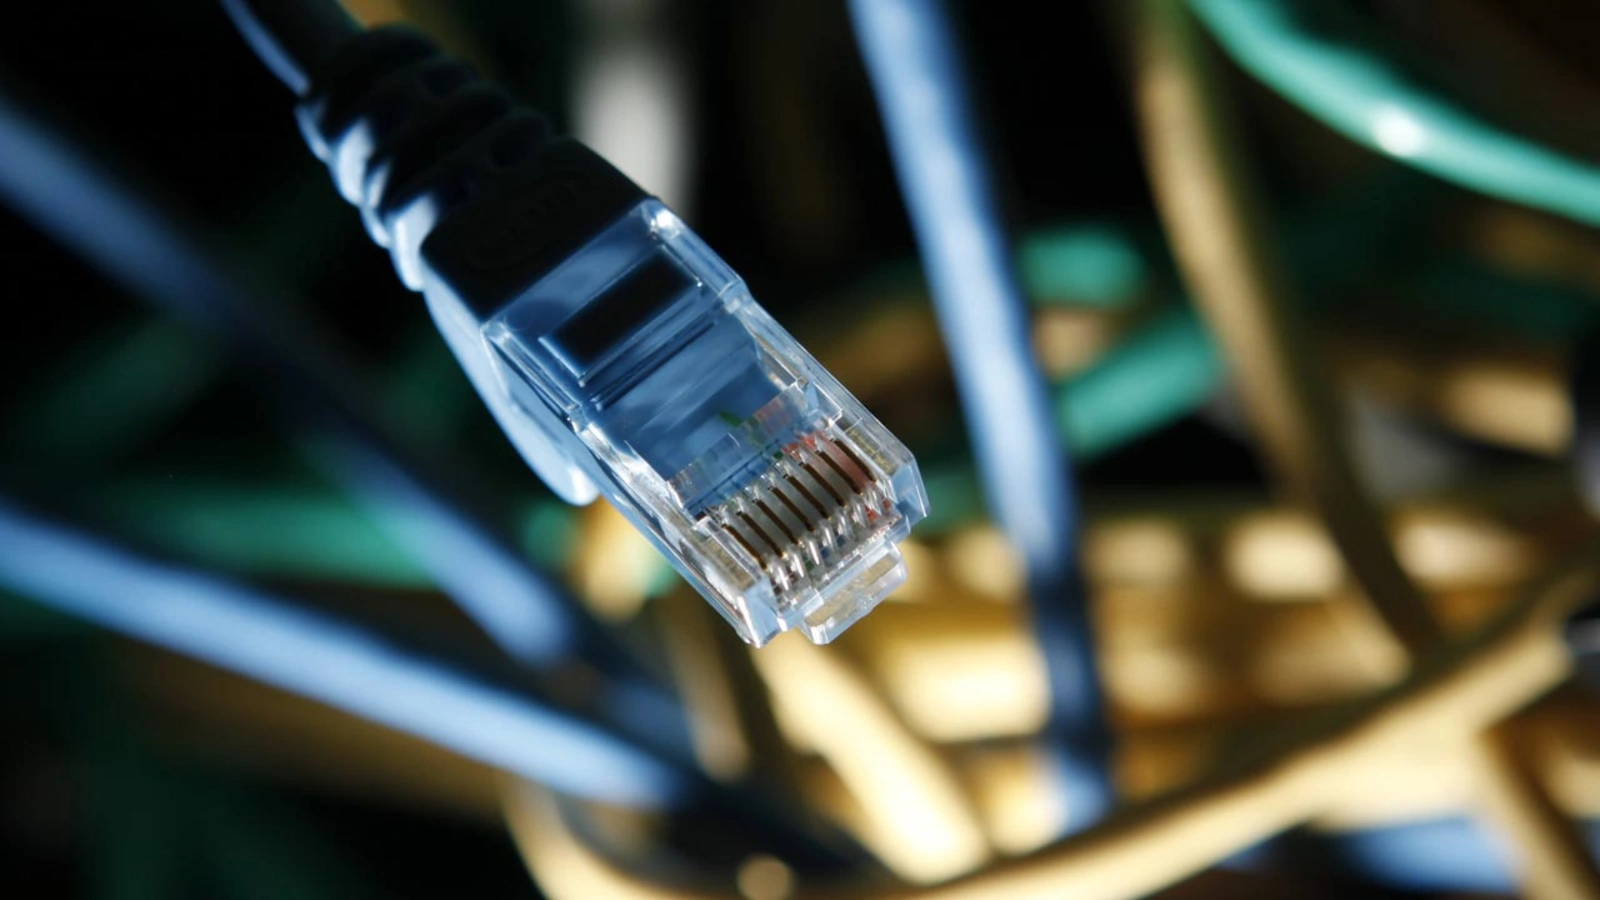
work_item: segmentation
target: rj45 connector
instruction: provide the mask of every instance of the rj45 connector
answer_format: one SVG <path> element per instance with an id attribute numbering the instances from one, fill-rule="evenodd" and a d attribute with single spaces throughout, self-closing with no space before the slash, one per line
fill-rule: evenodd
<path id="1" fill-rule="evenodd" d="M 591 485 L 632 519 L 749 642 L 758 646 L 793 627 L 817 643 L 830 641 L 902 583 L 907 573 L 897 545 L 927 512 L 927 498 L 914 460 L 907 450 L 754 301 L 742 280 L 665 206 L 646 199 L 482 323 L 482 349 L 495 376 L 494 390 L 537 427 L 522 433 L 544 445 L 525 454 L 546 479 L 582 490 Z"/>

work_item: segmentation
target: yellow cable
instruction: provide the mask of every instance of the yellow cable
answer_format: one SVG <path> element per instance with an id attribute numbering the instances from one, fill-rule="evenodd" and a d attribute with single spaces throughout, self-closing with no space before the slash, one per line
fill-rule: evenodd
<path id="1" fill-rule="evenodd" d="M 1182 0 L 1142 0 L 1139 5 L 1136 92 L 1145 149 L 1158 206 L 1181 269 L 1202 312 L 1229 354 L 1246 400 L 1280 477 L 1319 514 L 1373 610 L 1413 657 L 1438 643 L 1440 630 L 1417 589 L 1400 566 L 1386 536 L 1384 520 L 1360 484 L 1345 443 L 1337 399 L 1317 365 L 1314 346 L 1262 216 L 1258 190 L 1236 148 L 1228 112 L 1205 49 Z M 1505 826 L 1520 848 L 1527 889 L 1537 897 L 1600 897 L 1600 875 L 1529 769 L 1516 762 L 1509 736 L 1494 732 L 1471 746 L 1487 810 Z"/>
<path id="2" fill-rule="evenodd" d="M 518 849 L 544 895 L 557 900 L 714 900 L 742 900 L 733 889 L 715 890 L 673 887 L 657 884 L 616 867 L 585 844 L 564 822 L 553 796 L 544 788 L 535 784 L 508 779 L 503 798 L 506 821 Z"/>
<path id="3" fill-rule="evenodd" d="M 742 644 L 698 595 L 683 587 L 655 600 L 653 605 L 668 664 L 686 711 L 696 756 L 703 770 L 720 781 L 735 781 L 749 777 L 758 769 L 770 776 L 780 767 L 787 774 L 792 765 L 761 685 Z M 740 645 L 734 650 L 726 645 L 731 641 Z M 780 779 L 765 778 L 769 783 Z"/>
<path id="4" fill-rule="evenodd" d="M 1322 719 L 1262 766 L 1217 778 L 1166 799 L 1117 816 L 1090 831 L 1047 849 L 935 887 L 874 891 L 806 890 L 800 897 L 874 897 L 883 900 L 1046 897 L 1119 898 L 1143 894 L 1203 868 L 1234 851 L 1311 816 L 1338 797 L 1357 766 L 1453 732 L 1463 741 L 1534 699 L 1566 676 L 1568 661 L 1550 620 L 1551 608 L 1563 608 L 1587 594 L 1593 578 L 1563 581 L 1534 604 L 1524 604 L 1466 649 L 1455 649 L 1436 665 L 1420 666 L 1403 686 L 1340 716 Z M 1344 454 L 1320 454 L 1331 435 L 1337 447 L 1337 406 L 1305 356 L 1277 341 L 1273 332 L 1296 327 L 1282 318 L 1287 308 L 1266 304 L 1279 315 L 1261 321 L 1232 308 L 1232 331 L 1266 343 L 1266 362 L 1288 390 L 1267 389 L 1251 400 L 1268 420 L 1268 437 L 1288 481 L 1304 488 L 1392 632 L 1413 651 L 1436 645 L 1440 630 L 1396 562 L 1378 527 L 1357 527 L 1377 520 Z M 546 891 L 557 898 L 628 896 L 691 900 L 737 896 L 731 887 L 707 890 L 663 886 L 619 870 L 574 837 L 538 789 L 523 787 L 507 793 L 508 817 L 518 843 Z M 1534 782 L 1522 777 L 1507 744 L 1497 738 L 1472 745 L 1494 772 L 1490 802 L 1522 826 L 1548 824 L 1552 819 Z M 1533 858 L 1535 885 L 1552 894 L 1575 885 L 1583 897 L 1582 873 L 1562 866 L 1560 852 L 1548 859 Z M 1253 282 L 1260 299 L 1271 301 L 1270 278 Z M 1294 392 L 1310 384 L 1309 406 Z M 1558 844 L 1547 831 L 1540 847 Z"/>
<path id="5" fill-rule="evenodd" d="M 1061 843 L 932 888 L 846 889 L 807 885 L 797 900 L 1019 900 L 1068 896 L 1078 900 L 1119 900 L 1142 896 L 1207 867 L 1234 852 L 1303 821 L 1342 798 L 1363 767 L 1443 739 L 1463 740 L 1522 708 L 1568 677 L 1571 661 L 1558 634 L 1558 622 L 1600 585 L 1600 556 L 1591 547 L 1576 570 L 1571 566 L 1527 592 L 1508 612 L 1467 642 L 1455 645 L 1422 664 L 1398 687 L 1339 709 L 1313 714 L 1283 741 L 1281 749 L 1261 763 L 1233 773 L 1223 773 L 1169 797 L 1127 811 Z M 666 900 L 736 900 L 734 888 L 666 887 L 619 869 L 577 839 L 556 814 L 543 789 L 519 786 L 505 792 L 507 818 L 518 847 L 544 891 L 557 900 L 590 900 L 597 897 Z"/>
<path id="6" fill-rule="evenodd" d="M 756 667 L 772 696 L 782 722 L 797 733 L 830 765 L 860 807 L 867 826 L 861 838 L 894 873 L 918 883 L 937 882 L 976 868 L 988 860 L 992 853 L 979 815 L 949 761 L 915 735 L 851 662 L 834 649 L 815 646 L 789 634 L 753 654 Z"/>
<path id="7" fill-rule="evenodd" d="M 1438 638 L 1438 627 L 1389 548 L 1380 518 L 1353 470 L 1334 392 L 1317 370 L 1317 359 L 1290 284 L 1261 219 L 1257 186 L 1235 151 L 1224 108 L 1188 15 L 1177 0 L 1142 0 L 1136 82 L 1144 145 L 1157 203 L 1182 272 L 1200 310 L 1226 350 L 1250 411 L 1281 479 L 1317 511 L 1390 632 L 1410 649 L 1431 646 Z"/>

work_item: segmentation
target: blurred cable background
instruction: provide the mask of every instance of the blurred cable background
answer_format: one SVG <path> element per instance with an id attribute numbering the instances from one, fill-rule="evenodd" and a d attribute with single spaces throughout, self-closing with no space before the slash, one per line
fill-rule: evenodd
<path id="1" fill-rule="evenodd" d="M 1600 11 L 1561 0 L 1145 0 L 1083 4 L 909 0 L 345 0 L 362 23 L 411 22 L 579 137 L 681 212 L 794 334 L 917 454 L 933 510 L 905 548 L 911 581 L 835 644 L 816 648 L 791 635 L 752 653 L 610 507 L 570 508 L 542 489 L 484 412 L 426 314 L 299 141 L 288 98 L 211 1 L 15 4 L 0 35 L 0 237 L 12 315 L 0 360 L 0 848 L 6 897 L 538 897 L 572 898 L 1600 896 L 1600 665 L 1592 611 L 1600 576 L 1600 304 L 1600 65 L 1590 50 Z"/>

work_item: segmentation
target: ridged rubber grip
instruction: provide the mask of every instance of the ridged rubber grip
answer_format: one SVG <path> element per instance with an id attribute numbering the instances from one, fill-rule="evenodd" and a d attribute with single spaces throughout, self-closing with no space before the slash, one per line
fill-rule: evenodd
<path id="1" fill-rule="evenodd" d="M 550 126 L 539 113 L 517 107 L 506 92 L 482 80 L 469 65 L 446 55 L 426 37 L 405 27 L 384 27 L 365 32 L 342 45 L 317 71 L 295 112 L 308 146 L 328 167 L 340 194 L 359 209 L 372 240 L 390 251 L 402 280 L 415 291 L 423 287 L 419 259 L 422 243 L 438 224 L 499 174 L 533 158 L 550 140 Z"/>

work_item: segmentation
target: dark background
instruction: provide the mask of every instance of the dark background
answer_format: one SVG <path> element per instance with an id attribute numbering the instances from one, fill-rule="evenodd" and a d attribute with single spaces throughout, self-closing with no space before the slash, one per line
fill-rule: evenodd
<path id="1" fill-rule="evenodd" d="M 260 771 L 239 748 L 219 750 L 170 716 L 147 715 L 115 642 L 75 627 L 0 635 L 0 890 L 5 896 L 293 896 L 309 883 L 340 897 L 523 897 L 534 891 L 502 828 L 478 818 L 356 795 Z M 289 286 L 295 298 L 376 371 L 412 352 L 432 334 L 419 298 L 405 291 L 298 138 L 287 92 L 254 60 L 211 1 L 10 3 L 0 30 L 0 90 L 78 138 L 100 158 L 182 208 L 249 266 Z M 668 4 L 692 63 L 696 124 L 691 223 L 750 283 L 759 299 L 804 340 L 823 345 L 860 318 L 849 291 L 877 272 L 914 259 L 914 247 L 842 3 L 702 1 Z M 1115 18 L 1095 3 L 956 3 L 1000 190 L 1017 233 L 1067 220 L 1111 220 L 1148 234 L 1156 277 L 1169 281 L 1133 128 Z M 0 337 L 0 410 L 12 418 L 43 381 L 106 326 L 144 321 L 144 309 L 17 218 L 0 211 L 8 316 Z M 565 121 L 575 14 L 561 2 L 469 0 L 442 12 L 417 2 L 423 21 L 448 15 L 463 50 L 528 102 Z M 211 384 L 157 434 L 108 463 L 113 471 L 156 473 L 194 465 L 254 477 L 298 474 L 236 374 Z M 1234 423 L 1212 411 L 1187 417 L 1086 466 L 1081 472 L 1091 504 L 1098 492 L 1195 484 L 1265 490 L 1255 455 Z M 1287 215 L 1373 175 L 1377 164 L 1230 70 L 1276 208 Z M 873 407 L 925 457 L 959 459 L 965 454 L 947 374 L 938 373 L 874 399 Z M 1516 108 L 1487 76 L 1470 77 L 1472 54 L 1441 39 L 1404 3 L 1356 3 L 1489 109 Z M 440 406 L 465 410 L 459 446 L 478 468 L 526 493 L 537 489 L 459 382 L 445 379 Z M 83 508 L 95 484 L 71 458 L 39 458 L 13 436 L 3 462 L 9 482 Z M 1596 22 L 1581 4 L 1519 4 L 1519 21 L 1550 53 L 1583 70 Z M 1179 892 L 1282 891 L 1285 896 L 1349 895 L 1334 875 L 1302 860 L 1302 875 L 1270 881 L 1211 875 Z M 1370 266 L 1427 252 L 1427 228 L 1363 259 Z M 1521 459 L 1517 452 L 1452 437 L 1455 450 L 1492 464 Z M 1429 182 L 1430 203 L 1448 211 L 1458 192 Z M 1569 128 L 1557 138 L 1585 150 L 1588 135 Z"/>

